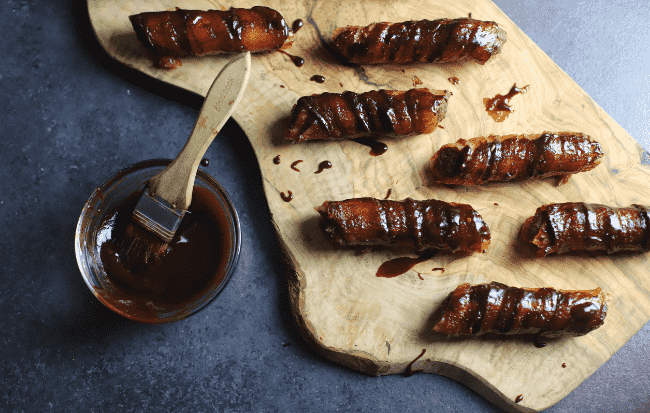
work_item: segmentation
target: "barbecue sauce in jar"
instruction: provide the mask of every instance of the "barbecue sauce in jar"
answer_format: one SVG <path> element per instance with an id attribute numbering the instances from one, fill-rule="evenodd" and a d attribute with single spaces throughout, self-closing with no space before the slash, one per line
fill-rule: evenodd
<path id="1" fill-rule="evenodd" d="M 110 308 L 132 320 L 149 323 L 161 323 L 170 320 L 160 319 L 157 310 L 173 312 L 190 306 L 199 298 L 209 295 L 211 290 L 220 286 L 227 274 L 227 267 L 233 248 L 233 230 L 228 222 L 228 214 L 224 207 L 208 189 L 195 185 L 192 194 L 192 202 L 169 246 L 166 253 L 156 260 L 126 268 L 119 244 L 124 240 L 126 228 L 132 223 L 133 211 L 142 193 L 135 192 L 116 208 L 104 216 L 96 236 L 96 247 L 100 252 L 100 256 L 110 288 L 103 290 L 97 289 L 100 300 Z"/>

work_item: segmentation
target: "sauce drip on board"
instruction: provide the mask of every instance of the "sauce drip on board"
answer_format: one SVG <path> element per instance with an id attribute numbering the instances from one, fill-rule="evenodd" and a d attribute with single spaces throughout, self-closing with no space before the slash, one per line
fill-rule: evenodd
<path id="1" fill-rule="evenodd" d="M 209 165 L 209 159 L 207 158 L 203 158 L 200 163 L 200 165 L 204 167 L 208 167 Z"/>
<path id="2" fill-rule="evenodd" d="M 424 371 L 422 370 L 413 370 L 412 365 L 418 360 L 425 354 L 426 350 L 427 349 L 423 349 L 421 353 L 413 360 L 408 364 L 406 370 L 404 374 L 407 377 L 409 377 L 416 373 Z"/>
<path id="3" fill-rule="evenodd" d="M 458 77 L 451 77 L 447 79 L 450 80 L 448 81 L 454 85 L 460 84 L 459 83 L 460 81 Z"/>
<path id="4" fill-rule="evenodd" d="M 567 364 L 566 366 L 566 363 L 562 363 L 561 367 L 564 368 L 566 368 Z"/>
<path id="5" fill-rule="evenodd" d="M 332 168 L 332 165 L 330 161 L 326 160 L 320 163 L 318 167 L 318 170 L 313 173 L 318 174 L 319 174 L 323 172 L 325 169 L 329 169 Z"/>
<path id="6" fill-rule="evenodd" d="M 281 192 L 280 197 L 281 195 L 282 200 L 286 202 L 290 202 L 293 198 L 293 196 L 292 191 L 288 190 L 286 195 L 284 192 Z"/>
<path id="7" fill-rule="evenodd" d="M 281 163 L 280 155 L 277 155 L 277 156 L 273 158 L 273 163 L 277 165 Z"/>
<path id="8" fill-rule="evenodd" d="M 303 20 L 301 19 L 297 19 L 293 22 L 292 26 L 292 30 L 294 34 L 298 32 L 303 26 Z"/>
<path id="9" fill-rule="evenodd" d="M 289 57 L 289 58 L 296 67 L 302 67 L 304 63 L 304 59 L 303 58 L 299 56 L 295 56 L 288 53 L 282 50 L 277 50 L 280 52 L 285 55 Z"/>
<path id="10" fill-rule="evenodd" d="M 539 337 L 536 337 L 533 342 L 534 346 L 537 348 L 543 348 L 547 346 L 547 343 L 542 341 L 541 341 Z"/>
<path id="11" fill-rule="evenodd" d="M 415 265 L 428 260 L 435 256 L 438 250 L 434 249 L 430 249 L 421 254 L 419 257 L 400 257 L 386 261 L 381 265 L 377 271 L 376 276 L 384 278 L 392 278 L 403 274 L 412 269 Z"/>
<path id="12" fill-rule="evenodd" d="M 371 151 L 368 153 L 372 156 L 379 156 L 385 153 L 389 149 L 385 143 L 377 141 L 374 139 L 367 137 L 358 138 L 352 140 L 358 143 L 370 147 Z"/>
<path id="13" fill-rule="evenodd" d="M 384 198 L 385 200 L 389 198 L 391 196 L 392 192 L 392 188 L 389 188 L 387 192 L 385 197 Z"/>
<path id="14" fill-rule="evenodd" d="M 518 403 L 522 401 L 523 399 L 523 395 L 521 394 L 517 396 L 515 400 L 515 403 Z"/>
<path id="15" fill-rule="evenodd" d="M 420 85 L 424 83 L 418 77 L 414 75 L 412 78 L 413 86 L 414 87 Z"/>
<path id="16" fill-rule="evenodd" d="M 514 111 L 510 105 L 510 99 L 518 94 L 528 92 L 529 85 L 519 88 L 517 87 L 515 83 L 506 95 L 497 94 L 494 98 L 484 98 L 483 102 L 484 102 L 487 113 L 497 122 L 502 122 Z"/>
<path id="17" fill-rule="evenodd" d="M 192 202 L 165 254 L 154 262 L 126 268 L 119 246 L 125 236 L 126 229 L 132 222 L 133 211 L 141 195 L 141 191 L 131 195 L 114 210 L 107 213 L 101 223 L 95 241 L 100 253 L 100 258 L 106 273 L 108 284 L 113 287 L 113 291 L 104 290 L 98 291 L 103 302 L 121 313 L 128 314 L 129 318 L 149 322 L 157 322 L 153 307 L 170 308 L 181 308 L 207 292 L 211 288 L 220 283 L 225 276 L 225 268 L 232 245 L 230 228 L 226 220 L 226 211 L 207 189 L 195 185 L 192 196 Z"/>
<path id="18" fill-rule="evenodd" d="M 321 84 L 325 82 L 325 77 L 321 75 L 315 75 L 310 78 L 310 81 L 313 81 L 317 83 L 321 83 Z"/>
<path id="19" fill-rule="evenodd" d="M 300 171 L 297 167 L 298 164 L 304 161 L 302 160 L 297 160 L 293 162 L 290 167 L 295 171 L 300 172 Z"/>
<path id="20" fill-rule="evenodd" d="M 431 271 L 441 271 L 441 273 L 444 273 L 445 271 L 446 270 L 442 267 L 436 267 L 431 269 L 433 270 Z"/>

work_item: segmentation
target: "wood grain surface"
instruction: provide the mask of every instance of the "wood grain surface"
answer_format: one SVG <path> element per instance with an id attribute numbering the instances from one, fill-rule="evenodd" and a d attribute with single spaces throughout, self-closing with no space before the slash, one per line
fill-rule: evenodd
<path id="1" fill-rule="evenodd" d="M 634 202 L 649 205 L 650 160 L 646 152 L 489 0 L 331 1 L 165 1 L 88 0 L 91 21 L 99 42 L 114 59 L 163 81 L 202 95 L 231 55 L 181 58 L 182 67 L 171 71 L 155 68 L 131 27 L 127 16 L 146 11 L 185 9 L 216 9 L 267 5 L 281 12 L 289 24 L 300 17 L 305 23 L 288 52 L 305 58 L 305 65 L 298 69 L 285 55 L 276 52 L 254 55 L 250 83 L 234 117 L 250 140 L 260 166 L 266 196 L 281 245 L 290 264 L 289 285 L 293 312 L 304 338 L 324 356 L 353 369 L 372 375 L 404 373 L 412 361 L 425 352 L 409 369 L 448 376 L 463 383 L 497 405 L 510 411 L 538 411 L 557 403 L 605 362 L 650 319 L 650 285 L 647 281 L 650 254 L 569 254 L 538 259 L 518 243 L 517 234 L 522 224 L 540 205 L 552 202 L 583 201 L 624 207 Z M 323 237 L 314 208 L 325 201 L 365 196 L 384 198 L 390 189 L 390 199 L 431 198 L 470 204 L 480 213 L 492 231 L 492 243 L 485 254 L 439 254 L 394 279 L 375 276 L 380 265 L 391 258 L 417 255 L 411 251 L 378 249 L 366 252 L 336 248 Z M 591 289 L 600 287 L 611 296 L 605 326 L 583 337 L 549 341 L 545 348 L 536 348 L 528 338 L 439 339 L 428 334 L 433 312 L 458 284 L 494 281 L 522 287 L 552 287 L 560 289 Z M 383 156 L 369 157 L 369 148 L 349 141 L 290 144 L 282 139 L 284 125 L 298 97 L 312 93 L 412 88 L 420 80 L 423 87 L 453 91 L 442 127 L 431 134 L 399 139 L 385 139 L 389 149 Z M 595 170 L 573 176 L 567 184 L 555 187 L 553 180 L 495 184 L 475 188 L 431 186 L 424 170 L 437 148 L 460 139 L 492 134 L 539 133 L 546 131 L 583 131 L 602 143 L 606 157 Z M 465 17 L 471 12 L 473 18 L 497 21 L 509 34 L 503 52 L 484 64 L 349 67 L 341 65 L 325 45 L 336 27 L 384 21 Z M 527 93 L 512 98 L 513 113 L 503 122 L 497 122 L 484 111 L 483 99 L 507 92 L 514 83 L 531 86 Z M 329 160 L 333 166 L 319 174 L 314 173 L 323 160 Z M 284 203 L 280 193 L 293 192 L 293 201 Z M 308 80 L 315 74 L 326 77 L 322 84 Z M 461 80 L 456 86 L 447 81 L 450 76 Z M 289 165 L 299 159 L 298 172 Z M 280 154 L 279 166 L 272 161 Z"/>

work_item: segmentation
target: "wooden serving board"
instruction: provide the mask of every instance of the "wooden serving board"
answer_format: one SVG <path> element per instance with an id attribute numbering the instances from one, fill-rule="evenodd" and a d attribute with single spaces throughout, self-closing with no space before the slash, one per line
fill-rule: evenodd
<path id="1" fill-rule="evenodd" d="M 425 348 L 426 352 L 411 368 L 453 377 L 503 408 L 515 411 L 539 411 L 559 401 L 597 369 L 650 319 L 650 254 L 573 254 L 537 259 L 521 251 L 516 239 L 520 226 L 540 205 L 552 202 L 583 201 L 624 207 L 632 203 L 649 204 L 650 160 L 640 146 L 489 0 L 461 0 L 452 2 L 437 0 L 269 1 L 88 0 L 90 19 L 100 43 L 114 59 L 163 81 L 204 96 L 218 71 L 232 56 L 182 58 L 182 67 L 169 71 L 155 68 L 132 30 L 127 16 L 145 11 L 173 10 L 176 6 L 188 9 L 217 9 L 265 4 L 281 12 L 289 24 L 300 17 L 305 23 L 288 52 L 305 58 L 305 65 L 298 69 L 285 55 L 277 52 L 255 55 L 249 87 L 234 116 L 252 143 L 260 166 L 267 199 L 280 242 L 293 270 L 288 276 L 293 313 L 305 339 L 327 358 L 370 375 L 400 374 Z M 391 189 L 391 199 L 432 198 L 472 204 L 491 228 L 492 242 L 486 254 L 440 254 L 396 278 L 377 278 L 377 267 L 391 258 L 416 255 L 409 251 L 374 250 L 365 253 L 333 247 L 322 235 L 314 208 L 325 201 L 367 196 L 383 198 Z M 600 287 L 612 297 L 605 325 L 587 336 L 553 341 L 541 349 L 522 338 L 455 340 L 433 339 L 428 333 L 432 315 L 442 301 L 459 283 L 482 283 L 496 280 L 512 286 L 588 289 Z M 443 129 L 411 138 L 385 140 L 389 148 L 383 156 L 370 157 L 368 148 L 353 142 L 312 142 L 290 145 L 282 139 L 283 124 L 299 96 L 322 92 L 365 91 L 381 88 L 403 90 L 413 88 L 418 78 L 427 88 L 453 91 Z M 428 160 L 440 146 L 460 139 L 492 134 L 537 133 L 544 131 L 583 131 L 601 142 L 606 155 L 601 165 L 589 173 L 577 174 L 566 185 L 556 186 L 552 180 L 498 184 L 475 188 L 430 187 L 424 174 Z M 509 34 L 503 52 L 484 64 L 342 67 L 324 45 L 336 27 L 376 22 L 467 16 L 470 11 L 474 18 L 499 22 Z M 483 99 L 507 92 L 514 83 L 531 86 L 528 92 L 511 99 L 515 112 L 499 124 L 484 111 Z M 328 159 L 333 168 L 315 175 L 318 164 Z M 294 200 L 284 203 L 280 193 L 292 191 Z M 308 79 L 316 74 L 326 77 L 322 85 Z M 297 172 L 290 169 L 291 162 L 302 159 Z M 461 83 L 452 86 L 449 77 L 458 77 Z M 282 158 L 279 165 L 272 163 L 277 154 Z"/>

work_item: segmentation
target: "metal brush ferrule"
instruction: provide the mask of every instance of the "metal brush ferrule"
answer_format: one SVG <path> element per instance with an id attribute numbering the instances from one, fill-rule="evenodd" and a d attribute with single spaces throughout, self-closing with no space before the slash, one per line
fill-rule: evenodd
<path id="1" fill-rule="evenodd" d="M 163 199 L 155 196 L 151 196 L 148 186 L 144 190 L 134 210 L 133 217 L 137 223 L 145 228 L 160 238 L 165 242 L 170 242 L 178 228 L 182 219 L 187 211 L 173 208 L 170 204 Z"/>

